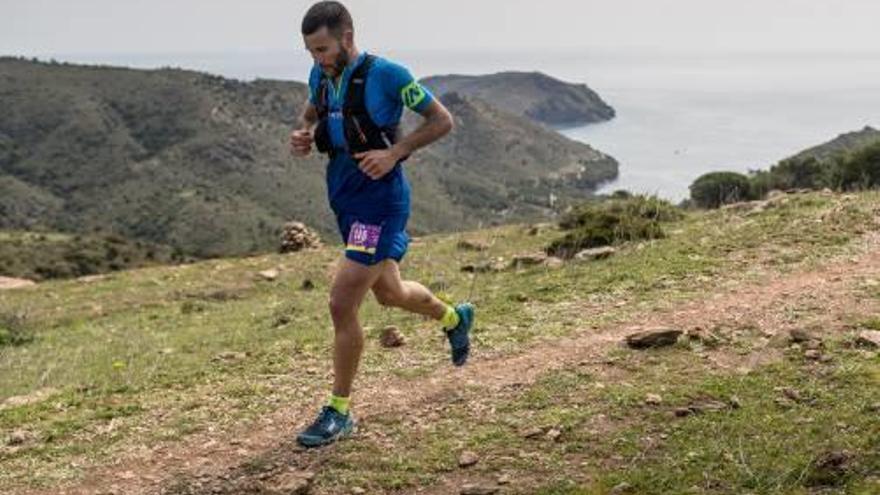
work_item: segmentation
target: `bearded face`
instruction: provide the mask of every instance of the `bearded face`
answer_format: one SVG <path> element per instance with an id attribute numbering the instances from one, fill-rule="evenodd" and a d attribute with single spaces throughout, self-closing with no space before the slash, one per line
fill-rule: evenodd
<path id="1" fill-rule="evenodd" d="M 315 63 L 321 67 L 325 75 L 331 78 L 339 77 L 350 61 L 349 50 L 354 41 L 350 31 L 337 35 L 328 30 L 325 26 L 321 29 L 310 35 L 304 37 L 306 47 L 312 56 Z"/>

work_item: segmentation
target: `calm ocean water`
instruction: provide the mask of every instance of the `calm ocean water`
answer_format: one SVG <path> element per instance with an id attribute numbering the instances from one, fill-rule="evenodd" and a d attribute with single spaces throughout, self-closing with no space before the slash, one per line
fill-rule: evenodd
<path id="1" fill-rule="evenodd" d="M 746 171 L 766 167 L 803 149 L 828 140 L 841 133 L 869 126 L 880 127 L 880 54 L 681 54 L 637 52 L 459 53 L 400 51 L 381 53 L 407 64 L 417 77 L 451 73 L 480 74 L 506 70 L 538 70 L 570 82 L 586 83 L 617 109 L 618 117 L 610 122 L 562 130 L 567 136 L 587 143 L 615 157 L 621 164 L 619 180 L 602 188 L 606 191 L 623 188 L 633 191 L 653 193 L 677 201 L 688 196 L 688 185 L 702 173 L 718 170 Z M 264 78 L 305 80 L 311 61 L 303 50 L 273 53 L 114 55 L 57 55 L 60 60 L 146 67 L 172 66 L 196 69 L 242 79 Z"/>

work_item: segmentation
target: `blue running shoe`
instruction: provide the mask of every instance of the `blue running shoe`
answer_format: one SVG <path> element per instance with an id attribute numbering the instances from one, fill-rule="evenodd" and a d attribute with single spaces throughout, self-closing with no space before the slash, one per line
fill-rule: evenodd
<path id="1" fill-rule="evenodd" d="M 304 447 L 310 448 L 327 445 L 348 436 L 353 432 L 354 426 L 354 421 L 351 413 L 344 415 L 340 413 L 330 406 L 324 406 L 318 416 L 314 423 L 307 428 L 297 436 L 297 442 Z"/>
<path id="2" fill-rule="evenodd" d="M 474 306 L 470 303 L 463 303 L 456 306 L 455 310 L 460 319 L 459 324 L 454 328 L 447 331 L 447 335 L 451 348 L 452 363 L 456 366 L 461 366 L 465 364 L 469 356 L 470 344 L 469 333 L 473 325 L 474 319 Z"/>

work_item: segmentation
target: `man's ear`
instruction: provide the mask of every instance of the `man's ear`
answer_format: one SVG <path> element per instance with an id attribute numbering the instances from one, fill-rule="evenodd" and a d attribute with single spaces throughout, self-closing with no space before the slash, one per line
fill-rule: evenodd
<path id="1" fill-rule="evenodd" d="M 345 30 L 342 34 L 342 43 L 344 49 L 349 50 L 354 46 L 354 35 L 353 30 Z"/>

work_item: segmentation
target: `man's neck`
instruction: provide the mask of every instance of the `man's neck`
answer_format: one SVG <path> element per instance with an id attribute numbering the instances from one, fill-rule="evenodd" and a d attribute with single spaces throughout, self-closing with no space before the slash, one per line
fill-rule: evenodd
<path id="1" fill-rule="evenodd" d="M 345 72 L 346 68 L 352 65 L 359 59 L 360 53 L 356 48 L 352 48 L 348 53 L 349 62 L 343 70 L 333 78 L 334 83 L 339 84 Z"/>

